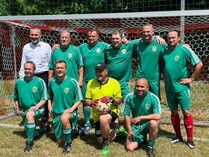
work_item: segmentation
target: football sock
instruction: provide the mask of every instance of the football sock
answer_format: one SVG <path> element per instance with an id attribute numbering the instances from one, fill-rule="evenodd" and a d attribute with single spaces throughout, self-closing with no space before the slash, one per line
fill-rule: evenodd
<path id="1" fill-rule="evenodd" d="M 90 125 L 90 121 L 89 123 L 90 119 L 90 115 L 91 111 L 90 106 L 84 105 L 83 106 L 84 117 L 85 119 L 86 125 Z"/>
<path id="2" fill-rule="evenodd" d="M 27 125 L 27 137 L 28 135 L 27 141 L 31 141 L 29 142 L 33 141 L 34 131 L 35 133 L 35 126 L 36 128 L 35 122 L 31 122 L 33 123 L 29 123 L 25 124 Z"/>
<path id="3" fill-rule="evenodd" d="M 177 137 L 182 137 L 181 132 L 180 125 L 180 121 L 179 114 L 175 115 L 171 115 L 171 119 L 173 127 Z"/>
<path id="4" fill-rule="evenodd" d="M 36 136 L 40 136 L 42 134 L 46 131 L 46 128 L 42 127 L 39 129 L 37 129 L 35 130 Z"/>
<path id="5" fill-rule="evenodd" d="M 114 123 L 114 128 L 120 129 L 119 128 L 119 123 Z"/>
<path id="6" fill-rule="evenodd" d="M 184 125 L 186 130 L 187 136 L 187 140 L 190 140 L 188 139 L 193 140 L 193 120 L 191 115 L 187 116 L 189 117 L 184 117 Z"/>
<path id="7" fill-rule="evenodd" d="M 104 138 L 103 136 L 103 146 L 106 145 L 108 145 L 108 138 Z"/>
<path id="8" fill-rule="evenodd" d="M 71 141 L 71 128 L 66 128 L 68 129 L 63 129 L 64 137 L 65 141 L 65 145 L 68 141 Z"/>
<path id="9" fill-rule="evenodd" d="M 155 143 L 155 139 L 153 140 L 148 140 L 148 146 L 153 147 Z"/>

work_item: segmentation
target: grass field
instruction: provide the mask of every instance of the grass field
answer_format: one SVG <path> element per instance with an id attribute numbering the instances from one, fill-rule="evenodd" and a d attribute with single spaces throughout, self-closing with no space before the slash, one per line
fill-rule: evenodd
<path id="1" fill-rule="evenodd" d="M 5 157 L 24 157 L 28 156 L 33 157 L 54 157 L 63 156 L 61 153 L 62 151 L 62 147 L 59 147 L 55 140 L 54 135 L 49 133 L 45 134 L 40 138 L 35 140 L 34 145 L 32 151 L 25 153 L 23 150 L 25 146 L 26 136 L 22 128 L 8 127 L 0 127 L 0 136 L 1 140 L 0 145 L 0 156 Z M 171 125 L 161 124 L 160 127 L 159 136 L 156 142 L 155 147 L 157 157 L 193 157 L 207 157 L 209 150 L 209 133 L 207 127 L 194 127 L 194 141 L 196 145 L 195 149 L 191 150 L 185 143 L 179 143 L 172 146 L 169 142 L 171 138 L 174 134 Z M 98 157 L 103 156 L 101 153 L 101 147 L 96 142 L 94 134 L 94 129 L 89 134 L 84 136 L 80 136 L 73 140 L 72 145 L 72 150 L 69 154 L 65 156 L 78 157 Z M 136 151 L 132 152 L 127 152 L 124 147 L 125 141 L 125 137 L 122 136 L 110 144 L 110 153 L 104 156 L 110 157 L 139 157 L 137 156 L 146 157 L 146 146 L 140 146 Z M 2 121 L 0 123 L 11 124 L 19 124 L 21 120 L 21 117 L 15 116 Z M 185 136 L 184 128 L 182 125 L 183 135 Z"/>

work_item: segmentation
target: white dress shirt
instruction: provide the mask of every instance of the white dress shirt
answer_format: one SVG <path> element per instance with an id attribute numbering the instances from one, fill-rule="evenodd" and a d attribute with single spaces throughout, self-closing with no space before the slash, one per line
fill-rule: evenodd
<path id="1" fill-rule="evenodd" d="M 48 43 L 42 42 L 40 41 L 37 45 L 33 45 L 32 42 L 29 43 L 24 46 L 22 54 L 21 67 L 19 73 L 19 77 L 25 76 L 24 75 L 24 66 L 25 62 L 29 61 L 33 61 L 35 63 L 36 67 L 35 74 L 41 73 L 49 70 L 48 65 L 49 59 L 50 61 L 51 51 L 52 51 L 50 45 Z"/>

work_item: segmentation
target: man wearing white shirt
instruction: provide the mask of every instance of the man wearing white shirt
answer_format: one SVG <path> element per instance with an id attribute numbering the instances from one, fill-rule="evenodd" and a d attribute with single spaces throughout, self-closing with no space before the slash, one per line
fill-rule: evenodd
<path id="1" fill-rule="evenodd" d="M 31 42 L 25 45 L 23 49 L 22 55 L 21 66 L 19 73 L 19 76 L 22 77 L 24 76 L 24 66 L 25 62 L 29 61 L 33 61 L 34 62 L 36 66 L 35 75 L 43 79 L 46 85 L 48 85 L 48 73 L 49 67 L 48 69 L 48 64 L 51 54 L 51 48 L 49 44 L 44 42 L 42 42 L 40 41 L 41 35 L 41 30 L 38 28 L 31 28 L 30 31 L 30 38 Z M 46 103 L 45 105 L 45 113 L 42 120 L 43 125 L 47 125 L 48 119 L 48 108 Z"/>

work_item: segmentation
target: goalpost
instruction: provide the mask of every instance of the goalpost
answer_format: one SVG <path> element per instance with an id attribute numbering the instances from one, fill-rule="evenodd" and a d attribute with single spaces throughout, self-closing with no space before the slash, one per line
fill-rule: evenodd
<path id="1" fill-rule="evenodd" d="M 203 66 L 202 71 L 198 80 L 192 83 L 191 94 L 191 99 L 192 113 L 195 120 L 202 121 L 208 121 L 209 117 L 209 58 L 209 10 L 194 10 L 192 11 L 178 11 L 156 12 L 134 13 L 120 13 L 98 14 L 87 14 L 65 15 L 14 16 L 0 17 L 0 44 L 1 48 L 0 53 L 0 119 L 14 114 L 16 110 L 12 97 L 12 93 L 14 81 L 18 78 L 18 72 L 20 68 L 22 51 L 24 45 L 29 42 L 29 29 L 32 27 L 39 27 L 42 31 L 42 40 L 50 44 L 51 46 L 59 42 L 59 32 L 64 29 L 69 29 L 72 40 L 71 43 L 77 46 L 83 43 L 87 42 L 86 33 L 91 28 L 97 28 L 100 33 L 100 40 L 110 43 L 111 32 L 116 29 L 122 31 L 129 40 L 140 38 L 142 31 L 142 26 L 147 23 L 151 23 L 154 27 L 156 35 L 159 35 L 166 39 L 166 36 L 169 29 L 174 28 L 182 32 L 183 43 L 189 44 L 194 51 L 201 59 L 204 65 Z M 162 104 L 166 104 L 165 94 L 162 88 Z M 168 108 L 164 105 L 164 111 Z M 191 73 L 193 69 L 190 67 Z"/>

